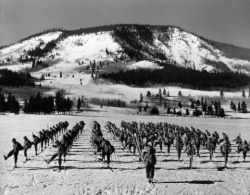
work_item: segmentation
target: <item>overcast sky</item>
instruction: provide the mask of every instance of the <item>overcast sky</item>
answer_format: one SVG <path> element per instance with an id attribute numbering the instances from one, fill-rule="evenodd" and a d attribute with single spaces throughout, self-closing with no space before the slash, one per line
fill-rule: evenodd
<path id="1" fill-rule="evenodd" d="M 240 46 L 250 48 L 250 0 L 0 0 L 0 45 L 10 44 L 29 35 L 48 29 L 58 27 L 69 29 L 75 29 L 83 27 L 122 23 L 160 24 L 165 25 L 176 25 L 207 38 L 223 42 L 230 43 Z"/>

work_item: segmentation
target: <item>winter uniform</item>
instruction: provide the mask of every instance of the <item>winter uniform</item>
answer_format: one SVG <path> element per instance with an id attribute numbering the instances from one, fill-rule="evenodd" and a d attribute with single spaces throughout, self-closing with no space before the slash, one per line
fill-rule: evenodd
<path id="1" fill-rule="evenodd" d="M 17 167 L 16 165 L 17 163 L 19 151 L 23 149 L 23 146 L 13 138 L 12 140 L 13 144 L 13 149 L 9 152 L 7 156 L 4 156 L 5 160 L 6 160 L 11 156 L 13 155 L 14 156 L 14 160 L 15 166 L 13 167 Z"/>
<path id="2" fill-rule="evenodd" d="M 41 141 L 39 137 L 33 134 L 32 136 L 33 138 L 33 142 L 35 149 L 35 153 L 37 156 L 37 146 L 40 141 Z"/>
<path id="3" fill-rule="evenodd" d="M 26 159 L 26 162 L 28 160 L 27 155 L 27 151 L 30 147 L 31 149 L 31 147 L 33 143 L 25 136 L 24 139 L 24 146 L 23 144 L 24 151 L 24 155 Z"/>
<path id="4" fill-rule="evenodd" d="M 154 171 L 156 162 L 155 149 L 151 146 L 150 145 L 146 153 L 144 153 L 143 160 L 144 158 L 144 162 L 146 166 L 146 176 L 149 181 L 149 182 L 153 182 L 152 181 L 154 177 Z"/>
<path id="5" fill-rule="evenodd" d="M 61 160 L 61 158 L 63 154 L 64 154 L 66 149 L 64 144 L 61 143 L 57 140 L 53 146 L 53 147 L 57 148 L 57 153 L 56 153 L 53 155 L 52 156 L 48 161 L 46 161 L 48 165 L 51 161 L 53 161 L 58 155 L 58 161 L 59 169 L 61 169 L 62 158 Z"/>
<path id="6" fill-rule="evenodd" d="M 248 144 L 247 141 L 244 141 L 241 146 L 241 149 L 243 153 L 243 160 L 244 162 L 247 154 L 247 153 L 250 149 Z"/>
<path id="7" fill-rule="evenodd" d="M 110 162 L 110 158 L 111 154 L 116 150 L 114 148 L 109 141 L 103 138 L 101 143 L 100 146 L 102 154 L 102 158 L 104 161 L 105 157 L 106 155 L 107 157 L 107 162 L 108 166 Z"/>

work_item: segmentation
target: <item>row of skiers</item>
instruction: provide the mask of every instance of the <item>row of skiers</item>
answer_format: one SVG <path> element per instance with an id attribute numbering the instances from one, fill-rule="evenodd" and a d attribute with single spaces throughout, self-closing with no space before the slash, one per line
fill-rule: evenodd
<path id="1" fill-rule="evenodd" d="M 108 166 L 109 167 L 111 155 L 115 152 L 115 148 L 114 147 L 110 142 L 109 140 L 105 139 L 102 133 L 100 124 L 96 121 L 93 121 L 92 128 L 91 136 L 91 140 L 90 141 L 92 145 L 95 149 L 95 154 L 99 154 L 102 156 L 97 160 L 104 161 L 105 161 L 105 158 L 108 160 L 106 161 Z"/>
<path id="2" fill-rule="evenodd" d="M 180 160 L 182 151 L 185 147 L 185 152 L 187 152 L 187 155 L 193 158 L 194 154 L 200 157 L 200 149 L 202 148 L 208 150 L 210 154 L 210 160 L 212 160 L 214 152 L 220 143 L 220 150 L 225 159 L 225 167 L 227 166 L 228 156 L 231 151 L 231 144 L 228 135 L 224 132 L 221 139 L 217 131 L 211 133 L 207 130 L 204 132 L 199 129 L 183 127 L 177 125 L 166 123 L 151 123 L 153 122 L 145 123 L 129 122 L 121 121 L 121 128 L 116 127 L 116 125 L 108 121 L 106 125 L 107 130 L 111 133 L 121 142 L 124 147 L 128 149 L 135 154 L 136 150 L 138 150 L 139 155 L 144 148 L 149 145 L 153 147 L 159 146 L 159 147 L 162 152 L 162 147 L 164 144 L 167 148 L 168 153 L 170 153 L 170 149 L 173 144 L 177 150 L 178 160 Z M 250 148 L 250 144 L 240 138 L 239 136 L 234 140 L 238 145 L 237 152 L 243 152 L 243 159 L 245 162 L 246 155 Z M 190 168 L 192 168 L 192 159 L 190 159 Z"/>
<path id="3" fill-rule="evenodd" d="M 69 130 L 65 133 L 63 135 L 60 141 L 58 140 L 56 140 L 54 144 L 52 146 L 57 149 L 56 153 L 53 154 L 50 159 L 44 161 L 48 164 L 53 161 L 57 156 L 58 158 L 58 166 L 59 170 L 61 170 L 62 160 L 62 155 L 64 158 L 64 163 L 66 160 L 66 156 L 68 153 L 74 142 L 78 139 L 80 134 L 82 134 L 83 130 L 83 129 L 85 125 L 84 121 L 81 121 L 75 125 L 71 130 Z"/>
<path id="4" fill-rule="evenodd" d="M 145 164 L 146 176 L 147 180 L 148 178 L 148 182 L 152 183 L 153 181 L 155 169 L 155 166 L 157 161 L 155 153 L 156 152 L 154 147 L 151 145 L 148 142 L 142 145 L 140 143 L 138 140 L 138 134 L 137 136 L 136 132 L 130 132 L 130 130 L 126 139 L 123 138 L 127 136 L 123 134 L 120 134 L 119 129 L 113 123 L 109 122 L 107 122 L 105 126 L 105 127 L 108 131 L 108 132 L 112 134 L 114 139 L 120 141 L 124 148 L 125 149 L 126 147 L 129 151 L 134 153 L 135 155 L 135 151 L 138 150 L 139 156 L 139 160 L 143 162 Z M 133 151 L 131 151 L 131 148 L 133 148 Z M 118 135 L 123 135 L 119 137 Z M 123 141 L 126 140 L 125 142 Z"/>
<path id="5" fill-rule="evenodd" d="M 12 139 L 13 149 L 6 155 L 4 155 L 4 159 L 6 160 L 10 157 L 13 156 L 14 158 L 14 168 L 16 168 L 17 167 L 18 155 L 21 150 L 25 151 L 24 152 L 25 159 L 24 163 L 25 162 L 31 159 L 29 158 L 28 157 L 28 150 L 31 149 L 32 145 L 34 145 L 35 153 L 35 155 L 38 155 L 38 146 L 40 142 L 41 152 L 50 144 L 50 141 L 54 142 L 54 139 L 58 138 L 61 134 L 65 132 L 69 124 L 66 120 L 65 122 L 60 122 L 57 124 L 51 127 L 47 130 L 44 130 L 44 129 L 38 132 L 38 136 L 33 133 L 32 134 L 33 141 L 30 141 L 27 136 L 23 136 L 24 142 L 22 146 L 15 138 Z"/>

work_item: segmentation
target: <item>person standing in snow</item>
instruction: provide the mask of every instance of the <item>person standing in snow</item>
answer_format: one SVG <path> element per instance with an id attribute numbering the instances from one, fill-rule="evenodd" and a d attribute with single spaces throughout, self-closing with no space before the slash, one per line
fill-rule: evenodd
<path id="1" fill-rule="evenodd" d="M 27 156 L 27 152 L 30 147 L 31 149 L 31 146 L 35 143 L 32 143 L 25 135 L 24 137 L 24 146 L 23 144 L 24 151 L 24 155 L 26 159 L 25 162 L 29 160 Z"/>
<path id="2" fill-rule="evenodd" d="M 222 155 L 223 155 L 225 159 L 225 163 L 224 167 L 227 168 L 228 157 L 230 152 L 231 152 L 231 144 L 229 140 L 229 138 L 224 132 L 223 134 L 223 138 L 224 139 L 220 140 L 220 143 L 224 141 L 223 145 L 220 147 Z"/>
<path id="3" fill-rule="evenodd" d="M 19 142 L 18 143 L 14 137 L 12 140 L 13 145 L 13 149 L 9 152 L 7 156 L 5 155 L 4 154 L 4 159 L 6 160 L 11 156 L 13 155 L 14 157 L 14 168 L 17 168 L 17 164 L 18 156 L 20 150 L 23 150 L 23 147 Z"/>
<path id="4" fill-rule="evenodd" d="M 147 151 L 143 154 L 143 158 L 146 168 L 146 176 L 148 180 L 148 182 L 152 183 L 153 182 L 155 166 L 157 161 L 156 158 L 155 154 L 155 150 L 152 146 L 148 146 L 148 147 Z"/>
<path id="5" fill-rule="evenodd" d="M 45 160 L 46 163 L 48 164 L 52 161 L 58 156 L 58 160 L 59 170 L 61 170 L 62 158 L 62 156 L 66 151 L 65 145 L 61 143 L 61 142 L 57 140 L 53 146 L 53 147 L 57 148 L 57 152 L 53 155 L 51 157 L 49 160 Z"/>
<path id="6" fill-rule="evenodd" d="M 41 141 L 39 137 L 33 134 L 32 133 L 33 140 L 35 151 L 35 155 L 37 155 L 37 146 L 40 141 Z"/>

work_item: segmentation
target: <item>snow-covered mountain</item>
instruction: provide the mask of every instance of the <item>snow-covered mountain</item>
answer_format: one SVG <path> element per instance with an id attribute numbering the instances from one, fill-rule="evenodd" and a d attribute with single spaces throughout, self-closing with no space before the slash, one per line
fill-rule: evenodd
<path id="1" fill-rule="evenodd" d="M 71 31 L 63 30 L 54 30 L 32 36 L 14 44 L 0 48 L 0 64 L 4 65 L 17 64 L 21 62 L 27 62 L 37 59 L 51 64 L 55 63 L 80 64 L 82 65 L 87 64 L 91 61 L 120 61 L 125 63 L 131 61 L 150 61 L 153 63 L 172 64 L 197 70 L 218 71 L 238 71 L 250 74 L 250 49 L 242 48 L 209 40 L 186 31 L 178 27 L 170 26 L 131 25 L 112 25 Z"/>

